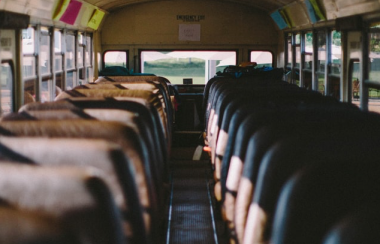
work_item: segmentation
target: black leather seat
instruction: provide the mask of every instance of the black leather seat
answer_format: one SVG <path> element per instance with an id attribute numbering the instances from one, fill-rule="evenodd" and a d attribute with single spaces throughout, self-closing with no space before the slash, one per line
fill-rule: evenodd
<path id="1" fill-rule="evenodd" d="M 377 201 L 369 203 L 362 205 L 358 210 L 348 214 L 345 216 L 332 227 L 329 232 L 324 239 L 323 244 L 352 244 L 363 243 L 374 244 L 379 242 L 380 238 L 380 219 L 379 202 Z"/>
<path id="2" fill-rule="evenodd" d="M 370 140 L 368 135 L 380 135 L 378 130 L 364 128 L 360 131 L 354 132 L 345 137 L 333 137 L 337 140 L 327 140 L 323 146 L 324 150 L 318 151 L 327 154 L 316 157 L 310 155 L 308 166 L 299 171 L 294 172 L 293 176 L 286 184 L 282 191 L 276 207 L 274 222 L 274 227 L 271 240 L 272 243 L 320 243 L 333 224 L 349 213 L 356 210 L 363 204 L 376 201 L 380 192 L 380 180 L 378 176 L 380 172 L 380 166 L 377 159 L 377 150 L 370 146 L 379 143 L 378 136 Z M 356 128 L 353 123 L 351 129 Z"/>

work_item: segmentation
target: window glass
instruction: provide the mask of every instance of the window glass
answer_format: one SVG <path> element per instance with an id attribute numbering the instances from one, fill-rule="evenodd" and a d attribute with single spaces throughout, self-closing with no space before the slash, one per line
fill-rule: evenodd
<path id="1" fill-rule="evenodd" d="M 295 37 L 295 53 L 296 57 L 294 58 L 296 58 L 295 63 L 295 68 L 300 68 L 301 58 L 301 36 L 300 34 L 296 34 Z"/>
<path id="2" fill-rule="evenodd" d="M 56 97 L 62 89 L 63 86 L 62 81 L 63 74 L 61 73 L 57 73 L 56 76 L 55 93 Z"/>
<path id="3" fill-rule="evenodd" d="M 376 23 L 371 23 L 370 26 L 371 29 L 380 29 L 380 22 L 374 22 Z"/>
<path id="4" fill-rule="evenodd" d="M 30 103 L 31 102 L 35 102 L 35 87 L 36 79 L 29 79 L 24 81 L 24 104 Z"/>
<path id="5" fill-rule="evenodd" d="M 84 64 L 84 53 L 85 39 L 83 33 L 79 32 L 77 36 L 78 36 L 78 44 L 77 57 L 78 59 L 77 64 L 78 68 L 82 68 Z"/>
<path id="6" fill-rule="evenodd" d="M 70 90 L 75 86 L 76 82 L 76 73 L 77 75 L 76 71 L 70 71 L 72 72 L 67 72 L 66 83 L 66 90 Z"/>
<path id="7" fill-rule="evenodd" d="M 23 65 L 22 70 L 24 78 L 30 77 L 34 77 L 36 74 L 35 59 L 34 55 L 35 45 L 34 40 L 35 32 L 34 28 L 30 27 L 30 28 L 22 30 L 22 43 L 23 61 Z"/>
<path id="8" fill-rule="evenodd" d="M 59 30 L 55 30 L 54 33 L 54 51 L 55 53 L 59 53 L 62 52 L 62 32 Z"/>
<path id="9" fill-rule="evenodd" d="M 319 32 L 317 36 L 318 36 L 318 57 L 317 70 L 321 72 L 323 72 L 325 71 L 326 55 L 326 39 L 325 32 Z"/>
<path id="10" fill-rule="evenodd" d="M 303 83 L 304 83 L 303 86 L 305 88 L 308 90 L 312 90 L 312 72 L 309 70 L 304 70 L 303 73 L 303 80 L 304 78 Z"/>
<path id="11" fill-rule="evenodd" d="M 380 113 L 380 89 L 373 88 L 369 88 L 369 96 L 368 109 L 371 113 L 372 112 Z"/>
<path id="12" fill-rule="evenodd" d="M 318 91 L 323 95 L 325 95 L 325 86 L 324 82 L 325 78 L 324 74 L 319 73 L 318 76 Z"/>
<path id="13" fill-rule="evenodd" d="M 267 51 L 251 51 L 250 54 L 250 62 L 256 62 L 257 64 L 256 68 L 257 67 L 272 67 L 273 60 L 273 56 L 271 52 Z"/>
<path id="14" fill-rule="evenodd" d="M 87 74 L 86 78 L 87 76 L 87 81 L 91 81 L 90 82 L 94 80 L 93 72 L 93 68 L 91 67 L 87 67 L 86 70 Z"/>
<path id="15" fill-rule="evenodd" d="M 1 78 L 0 76 L 1 82 L 1 111 L 2 115 L 9 113 L 13 111 L 14 103 L 14 93 L 13 86 L 14 82 L 13 69 L 10 63 L 8 62 L 2 62 L 1 65 Z"/>
<path id="16" fill-rule="evenodd" d="M 62 71 L 62 55 L 58 54 L 56 54 L 55 57 L 55 63 L 54 65 L 55 71 Z"/>
<path id="17" fill-rule="evenodd" d="M 92 60 L 91 56 L 92 52 L 92 38 L 89 36 L 86 37 L 85 55 L 85 60 L 86 64 L 84 65 L 89 66 L 93 65 L 92 64 Z"/>
<path id="18" fill-rule="evenodd" d="M 51 96 L 53 88 L 52 84 L 52 80 L 51 79 L 47 79 L 42 81 L 41 92 L 41 102 L 53 101 L 52 100 L 54 99 Z"/>
<path id="19" fill-rule="evenodd" d="M 331 41 L 332 39 L 331 46 L 331 56 L 332 54 L 331 61 L 332 65 L 331 66 L 331 74 L 335 74 L 338 75 L 340 74 L 341 64 L 341 32 L 335 30 L 331 32 Z"/>
<path id="20" fill-rule="evenodd" d="M 35 64 L 35 58 L 33 55 L 32 57 L 28 56 L 27 57 L 23 57 L 23 74 L 24 78 L 33 77 L 36 75 Z"/>
<path id="21" fill-rule="evenodd" d="M 312 69 L 313 55 L 313 34 L 312 32 L 309 32 L 305 33 L 305 59 L 304 68 L 307 69 L 311 70 Z"/>
<path id="22" fill-rule="evenodd" d="M 380 32 L 373 32 L 369 34 L 369 78 L 372 82 L 376 82 L 380 85 Z M 375 88 L 370 87 L 372 88 L 369 88 L 369 99 L 368 110 L 374 112 L 380 113 L 380 90 Z M 380 25 L 376 25 L 371 28 L 377 29 L 380 28 Z"/>
<path id="23" fill-rule="evenodd" d="M 66 38 L 66 68 L 69 69 L 75 68 L 75 36 L 72 34 L 67 33 Z"/>
<path id="24" fill-rule="evenodd" d="M 54 70 L 60 72 L 58 71 L 62 71 L 62 32 L 59 30 L 55 30 L 54 33 L 54 54 L 55 52 L 54 59 Z"/>
<path id="25" fill-rule="evenodd" d="M 326 53 L 326 36 L 325 32 L 318 32 L 317 37 L 318 56 L 316 57 L 318 58 L 317 65 L 317 76 L 318 90 L 321 94 L 325 95 L 325 65 L 327 60 Z"/>
<path id="26" fill-rule="evenodd" d="M 83 45 L 79 45 L 78 48 L 78 68 L 82 68 L 84 63 L 83 61 L 84 57 L 84 47 Z"/>
<path id="27" fill-rule="evenodd" d="M 290 68 L 292 64 L 292 35 L 290 32 L 287 37 L 287 57 L 286 64 L 287 62 L 287 67 Z"/>
<path id="28" fill-rule="evenodd" d="M 236 51 L 141 51 L 141 72 L 146 73 L 150 73 L 168 78 L 173 84 L 183 84 L 184 79 L 192 79 L 192 84 L 204 84 L 219 71 L 223 71 L 228 65 L 236 65 Z"/>
<path id="29" fill-rule="evenodd" d="M 22 30 L 22 40 L 23 50 L 23 54 L 34 54 L 35 47 L 34 44 L 34 39 L 35 31 L 33 27 L 30 27 L 30 28 Z"/>
<path id="30" fill-rule="evenodd" d="M 86 80 L 86 76 L 84 75 L 87 75 L 86 70 L 85 68 L 81 68 L 80 70 L 79 68 L 79 85 L 84 84 L 85 80 Z"/>
<path id="31" fill-rule="evenodd" d="M 374 33 L 370 33 L 369 40 L 370 44 L 369 45 L 369 62 L 370 60 L 369 67 L 369 79 L 372 81 L 376 81 L 380 83 L 380 33 L 376 32 Z"/>
<path id="32" fill-rule="evenodd" d="M 41 74 L 49 74 L 50 72 L 50 41 L 49 30 L 46 28 L 41 28 L 40 48 L 39 56 L 40 58 L 40 62 Z"/>
<path id="33" fill-rule="evenodd" d="M 79 32 L 78 33 L 78 44 L 81 45 L 85 45 L 85 41 L 83 33 Z"/>
<path id="34" fill-rule="evenodd" d="M 330 94 L 327 95 L 334 97 L 338 100 L 340 99 L 340 77 L 335 76 L 331 76 L 330 78 L 329 76 L 329 88 Z"/>
<path id="35" fill-rule="evenodd" d="M 105 67 L 116 66 L 121 66 L 125 68 L 127 68 L 127 52 L 125 51 L 106 51 L 104 55 L 104 59 Z"/>
<path id="36" fill-rule="evenodd" d="M 360 84 L 360 79 L 359 81 L 360 75 L 360 62 L 357 60 L 351 60 L 350 63 L 350 69 L 351 89 L 351 98 L 352 104 L 353 104 L 359 107 L 360 105 L 360 89 L 361 91 Z"/>

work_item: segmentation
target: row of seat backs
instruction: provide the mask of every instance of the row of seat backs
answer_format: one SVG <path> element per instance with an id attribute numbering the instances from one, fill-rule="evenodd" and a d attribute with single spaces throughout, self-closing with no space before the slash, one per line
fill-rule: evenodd
<path id="1" fill-rule="evenodd" d="M 19 138 L 13 136 L 26 136 L 34 138 L 20 138 L 20 141 L 26 140 L 31 142 L 24 148 L 33 148 L 40 159 L 56 162 L 65 158 L 70 159 L 69 155 L 75 154 L 74 159 L 69 161 L 73 164 L 92 165 L 93 168 L 99 169 L 95 175 L 100 177 L 107 185 L 103 191 L 107 192 L 109 188 L 113 196 L 109 198 L 101 198 L 110 203 L 115 202 L 118 210 L 112 210 L 120 215 L 118 221 L 104 223 L 115 229 L 111 232 L 117 237 L 119 243 L 129 242 L 134 243 L 155 243 L 159 237 L 159 231 L 161 220 L 159 210 L 164 199 L 162 186 L 164 182 L 167 153 L 166 144 L 159 141 L 163 136 L 156 138 L 164 133 L 159 116 L 156 107 L 148 102 L 135 101 L 137 99 L 115 99 L 110 97 L 92 100 L 87 98 L 71 98 L 50 103 L 30 104 L 22 108 L 18 114 L 11 114 L 3 118 L 0 124 L 2 134 L 6 136 L 5 141 Z M 11 156 L 4 156 L 5 160 L 12 158 L 17 154 L 19 160 L 27 158 L 31 151 L 24 155 L 16 150 L 17 146 L 5 152 L 11 152 Z M 101 150 L 93 145 L 98 140 L 118 148 L 118 150 Z M 93 118 L 109 120 L 109 116 L 115 116 L 111 109 L 118 109 L 118 122 L 112 121 L 98 121 Z M 80 150 L 85 152 L 89 148 L 97 148 L 98 151 L 88 154 L 79 154 Z M 79 149 L 78 153 L 72 153 L 71 143 Z M 52 140 L 72 140 L 54 144 Z M 37 158 L 26 160 L 34 163 L 39 162 Z M 106 243 L 103 239 L 95 238 L 99 241 L 93 243 Z M 41 136 L 46 137 L 42 141 L 36 142 Z M 125 110 L 124 116 L 120 116 L 121 109 Z M 94 158 L 88 157 L 88 155 L 98 155 Z M 114 243 L 111 237 L 107 243 Z M 99 156 L 99 152 L 104 152 L 103 157 Z M 76 144 L 75 140 L 84 140 Z M 53 148 L 51 144 L 60 145 Z M 100 230 L 96 235 L 102 235 Z M 145 145 L 149 141 L 152 145 Z M 114 219 L 110 215 L 106 218 Z M 119 223 L 121 217 L 123 224 Z M 125 120 L 122 124 L 119 120 Z M 161 157 L 155 159 L 161 153 Z M 114 156 L 119 154 L 119 158 Z"/>
<path id="2" fill-rule="evenodd" d="M 135 84 L 141 84 L 142 79 L 144 82 L 154 86 L 158 90 L 162 97 L 162 102 L 166 110 L 167 117 L 169 121 L 168 122 L 170 126 L 169 130 L 172 130 L 173 120 L 175 115 L 174 112 L 173 98 L 174 96 L 173 91 L 175 90 L 172 86 L 170 82 L 167 78 L 159 76 L 101 76 L 93 83 L 98 84 L 112 84 L 117 86 L 119 85 L 123 86 L 128 89 L 128 87 L 132 86 Z"/>
<path id="3" fill-rule="evenodd" d="M 367 157 L 374 159 L 374 153 L 370 145 L 379 143 L 378 139 L 372 140 L 367 140 L 368 136 L 377 132 L 372 130 L 366 132 L 357 128 L 363 125 L 368 127 L 379 122 L 379 118 L 369 118 L 358 111 L 320 111 L 313 109 L 304 113 L 307 117 L 288 122 L 284 121 L 259 130 L 251 137 L 244 160 L 244 164 L 241 179 L 248 182 L 253 191 L 252 199 L 245 199 L 246 206 L 250 203 L 245 229 L 244 242 L 269 240 L 277 231 L 272 231 L 273 220 L 275 213 L 284 213 L 291 210 L 277 203 L 283 187 L 289 178 L 299 170 L 314 163 L 318 165 L 324 162 L 328 162 L 333 165 L 340 161 L 346 164 L 359 163 Z M 326 226 L 319 221 L 307 224 L 314 228 Z M 337 207 L 336 202 L 327 197 L 331 210 Z M 260 232 L 252 236 L 247 230 L 261 228 Z M 244 198 L 244 186 L 239 185 L 238 192 L 238 198 L 241 193 Z M 293 224 L 293 231 L 301 233 L 299 226 Z M 279 238 L 283 243 L 287 243 L 291 239 Z M 282 219 L 282 226 L 292 226 Z M 312 213 L 321 217 L 321 214 L 316 211 Z M 358 142 L 363 144 L 359 147 L 355 146 Z M 359 179 L 364 176 L 358 174 Z M 365 146 L 361 141 L 366 141 Z M 340 170 L 346 170 L 343 166 Z M 352 190 L 348 186 L 347 191 Z M 243 220 L 238 224 L 244 224 Z M 313 236 L 317 239 L 322 237 Z M 338 174 L 335 180 L 339 179 Z"/>
<path id="4" fill-rule="evenodd" d="M 259 136 L 261 130 L 257 128 L 259 128 L 270 123 L 281 121 L 279 124 L 278 122 L 276 127 L 269 129 L 267 127 L 262 130 L 269 131 L 278 137 L 278 133 L 283 133 L 289 131 L 289 129 L 302 127 L 303 124 L 308 124 L 308 129 L 303 133 L 307 133 L 314 128 L 319 132 L 315 135 L 323 134 L 323 140 L 328 142 L 330 138 L 326 132 L 329 131 L 333 136 L 336 131 L 343 129 L 344 133 L 340 134 L 340 138 L 345 138 L 341 141 L 343 142 L 347 139 L 343 136 L 347 136 L 350 132 L 350 131 L 363 125 L 368 127 L 372 126 L 378 122 L 378 118 L 374 115 L 370 115 L 371 119 L 361 119 L 360 124 L 356 119 L 356 123 L 351 123 L 352 127 L 342 128 L 342 123 L 349 121 L 353 118 L 361 118 L 368 116 L 364 115 L 356 109 L 349 105 L 343 104 L 338 103 L 328 98 L 326 99 L 320 95 L 321 99 L 312 99 L 313 103 L 306 103 L 308 105 L 305 105 L 305 99 L 299 101 L 289 112 L 289 107 L 286 108 L 286 110 L 281 110 L 285 108 L 284 107 L 280 110 L 271 108 L 268 112 L 267 109 L 259 109 L 257 108 L 253 109 L 249 106 L 245 106 L 252 109 L 247 111 L 244 116 L 239 116 L 243 118 L 250 117 L 246 115 L 249 114 L 251 118 L 247 118 L 246 121 L 240 119 L 240 122 L 235 122 L 231 124 L 240 125 L 240 133 L 228 133 L 229 135 L 228 139 L 232 138 L 238 134 L 240 139 L 230 140 L 228 141 L 233 143 L 226 147 L 229 149 L 233 148 L 233 145 L 237 145 L 235 154 L 234 155 L 238 154 L 245 155 L 245 152 L 250 153 L 250 156 L 246 156 L 244 160 L 244 155 L 242 161 L 243 160 L 245 161 L 244 166 L 242 170 L 243 174 L 251 174 L 250 176 L 244 176 L 250 180 L 251 187 L 259 188 L 259 183 L 254 179 L 252 179 L 252 171 L 257 178 L 258 172 L 258 168 L 262 166 L 260 166 L 260 160 L 257 161 L 257 158 L 260 158 L 260 154 L 265 154 L 266 150 L 257 149 L 259 143 L 257 141 L 253 142 L 247 139 L 251 136 L 256 138 L 260 138 L 260 141 L 264 141 L 263 145 L 264 144 L 272 144 L 268 142 L 268 135 L 263 136 Z M 267 241 L 270 236 L 268 229 L 271 229 L 267 226 L 263 226 L 259 234 L 263 238 L 264 234 Z M 273 180 L 274 174 L 267 173 L 267 174 L 261 173 L 260 176 L 264 177 L 270 182 L 278 182 Z M 276 202 L 276 191 L 273 191 L 273 186 L 272 188 L 268 187 L 268 192 L 272 192 L 272 198 L 274 197 L 274 200 L 272 199 L 272 206 L 274 206 Z M 238 110 L 236 105 L 232 106 L 230 101 L 227 106 L 234 107 L 232 113 L 238 117 L 237 114 L 239 114 Z M 257 188 L 255 191 L 251 190 L 251 197 L 255 195 L 258 202 L 258 196 L 262 196 L 261 193 L 257 193 Z M 298 144 L 292 144 L 293 149 L 294 153 L 297 153 L 297 145 L 303 143 L 298 140 Z M 279 157 L 279 162 L 283 163 L 284 167 L 286 167 L 287 163 L 284 157 Z M 363 135 L 359 134 L 354 138 L 363 140 L 368 135 Z M 251 227 L 258 227 L 257 225 L 255 226 L 250 225 L 249 233 L 255 233 L 255 230 Z M 252 240 L 244 242 L 245 243 L 259 242 L 264 240 L 259 238 L 259 240 Z M 302 129 L 297 129 L 292 131 L 294 133 L 298 133 L 302 134 Z M 221 121 L 234 121 L 230 116 Z M 251 198 L 246 196 L 250 192 L 246 192 L 241 196 L 245 196 L 249 199 L 244 201 L 250 201 Z M 269 211 L 264 214 L 268 214 L 270 219 L 273 217 L 273 211 L 270 213 Z M 330 126 L 332 122 L 336 126 L 332 126 L 333 130 L 325 130 Z M 224 169 L 224 175 L 229 170 L 228 164 Z M 260 204 L 256 202 L 254 203 L 261 207 L 266 205 L 260 202 Z M 309 145 L 308 150 L 305 149 L 306 152 L 310 151 L 311 145 L 306 143 L 304 145 Z M 291 239 L 286 239 L 288 240 L 280 243 L 287 243 L 291 242 Z M 255 161 L 254 165 L 247 164 L 247 162 Z M 308 106 L 307 112 L 301 110 Z M 249 147 L 241 145 L 247 145 L 247 141 L 250 141 Z M 240 184 L 245 185 L 241 183 L 245 181 L 240 178 Z M 259 189 L 266 188 L 261 184 Z M 228 192 L 232 189 L 225 189 L 224 192 Z M 236 95 L 241 97 L 242 91 Z M 281 237 L 277 239 L 277 241 L 285 239 Z M 283 115 L 279 116 L 279 112 L 283 112 Z M 340 115 L 335 118 L 331 115 L 336 115 Z M 233 101 L 240 100 L 235 97 Z M 314 137 L 309 137 L 307 141 L 312 139 Z M 257 210 L 255 217 L 259 217 L 258 216 Z M 271 221 L 265 220 L 264 222 L 272 222 Z M 300 109 L 302 114 L 300 119 Z M 293 154 L 293 158 L 298 156 Z M 287 116 L 288 121 L 284 120 Z M 226 180 L 225 175 L 222 179 Z M 243 108 L 245 105 L 240 104 Z M 306 243 L 304 242 L 295 242 L 298 243 Z M 322 127 L 321 131 L 318 127 Z M 251 167 L 255 168 L 256 166 L 256 171 Z M 270 119 L 268 121 L 268 114 L 269 116 Z M 355 142 L 355 139 L 350 141 Z M 286 153 L 290 150 L 285 150 Z M 346 148 L 345 148 L 345 150 L 351 150 Z M 246 223 L 239 223 L 244 225 Z M 319 152 L 323 155 L 322 151 Z M 246 122 L 242 124 L 242 121 Z M 283 126 L 287 124 L 289 126 Z M 238 132 L 235 129 L 234 132 Z M 263 131 L 261 134 L 265 134 Z M 255 158 L 256 156 L 256 160 L 252 160 Z M 264 224 L 268 226 L 268 223 Z M 256 126 L 255 124 L 251 125 L 256 122 Z M 271 175 L 269 178 L 268 174 Z M 239 113 L 244 114 L 244 112 Z M 311 159 L 308 157 L 309 161 Z M 280 190 L 278 188 L 277 192 Z M 318 96 L 313 97 L 317 98 Z M 251 131 L 248 129 L 251 128 Z M 227 98 L 223 98 L 223 100 Z M 270 227 L 271 223 L 269 223 Z M 240 237 L 240 241 L 242 240 Z M 302 121 L 302 123 L 299 122 Z M 273 132 L 276 131 L 276 133 Z M 268 185 L 268 183 L 265 184 Z M 263 221 L 263 219 L 260 220 Z"/>
<path id="5" fill-rule="evenodd" d="M 208 134 L 212 137 L 211 146 L 216 149 L 212 151 L 212 157 L 215 161 L 215 178 L 217 182 L 215 192 L 226 208 L 225 212 L 227 220 L 232 221 L 233 217 L 233 207 L 231 212 L 229 208 L 235 204 L 232 202 L 224 202 L 226 193 L 231 193 L 234 197 L 236 189 L 227 189 L 226 185 L 227 181 L 227 174 L 230 163 L 237 164 L 243 163 L 240 155 L 244 155 L 246 151 L 246 143 L 248 136 L 255 130 L 267 123 L 273 118 L 268 117 L 268 112 L 273 114 L 285 108 L 289 109 L 297 107 L 300 103 L 311 102 L 321 97 L 320 94 L 313 93 L 305 94 L 294 86 L 288 86 L 288 83 L 276 82 L 262 84 L 258 83 L 254 84 L 250 83 L 242 85 L 241 89 L 236 89 L 236 86 L 223 86 L 229 89 L 221 90 L 214 114 L 218 115 L 218 122 L 212 121 L 217 124 L 214 130 L 210 130 L 215 134 Z M 228 125 L 222 125 L 221 122 L 229 124 L 231 130 L 221 132 L 222 135 L 228 134 L 224 140 L 225 155 L 219 153 L 217 149 L 221 144 L 217 139 L 219 135 L 220 127 L 228 128 Z M 230 109 L 234 116 L 223 116 L 224 108 L 229 105 L 231 105 Z M 244 122 L 245 117 L 256 115 L 250 121 Z M 252 126 L 252 122 L 256 122 L 256 126 Z"/>

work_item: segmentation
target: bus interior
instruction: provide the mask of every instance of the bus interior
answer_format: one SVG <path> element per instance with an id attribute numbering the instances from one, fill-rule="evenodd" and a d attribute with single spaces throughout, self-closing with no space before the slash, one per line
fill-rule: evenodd
<path id="1" fill-rule="evenodd" d="M 378 243 L 380 238 L 380 167 L 378 153 L 380 142 L 380 89 L 380 1 L 375 0 L 0 0 L 0 243 L 15 244 L 234 244 L 345 244 Z"/>

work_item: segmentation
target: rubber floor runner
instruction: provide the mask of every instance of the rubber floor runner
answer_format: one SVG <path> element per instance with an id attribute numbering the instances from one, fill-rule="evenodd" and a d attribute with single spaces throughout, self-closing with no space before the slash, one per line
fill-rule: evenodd
<path id="1" fill-rule="evenodd" d="M 174 162 L 172 174 L 172 204 L 169 239 L 169 244 L 211 244 L 216 243 L 213 224 L 213 214 L 210 207 L 210 201 L 208 189 L 208 185 L 210 177 L 210 171 L 208 167 L 209 162 L 206 160 L 194 161 L 180 160 L 180 162 Z"/>

